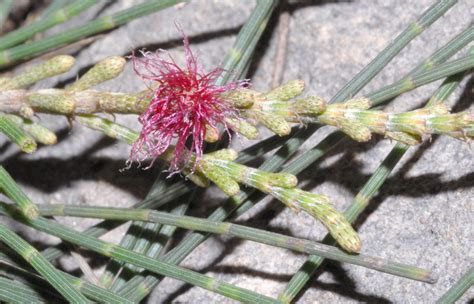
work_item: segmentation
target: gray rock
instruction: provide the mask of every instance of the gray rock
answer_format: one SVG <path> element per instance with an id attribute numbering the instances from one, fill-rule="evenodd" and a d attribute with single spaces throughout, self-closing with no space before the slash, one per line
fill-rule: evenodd
<path id="1" fill-rule="evenodd" d="M 432 141 L 410 150 L 357 224 L 363 243 L 363 253 L 411 264 L 435 271 L 439 276 L 438 283 L 429 285 L 346 264 L 328 263 L 298 298 L 297 303 L 337 303 L 370 302 L 432 303 L 473 265 L 473 227 L 474 167 L 472 146 L 446 137 L 435 137 Z M 434 1 L 390 1 L 345 2 L 331 1 L 292 1 L 288 48 L 283 79 L 304 79 L 307 84 L 306 93 L 330 98 L 412 21 Z M 20 155 L 16 147 L 0 142 L 0 161 L 37 203 L 58 202 L 122 207 L 131 205 L 145 196 L 158 171 L 134 169 L 119 173 L 128 157 L 129 147 L 76 124 L 70 130 L 65 119 L 41 114 L 39 119 L 59 132 L 61 140 L 56 146 L 42 148 L 32 155 Z M 134 21 L 101 37 L 78 53 L 76 67 L 69 73 L 36 86 L 46 87 L 72 79 L 84 68 L 109 55 L 126 55 L 136 48 L 167 48 L 176 58 L 183 55 L 179 33 L 173 23 L 178 22 L 190 38 L 192 46 L 204 67 L 217 66 L 233 43 L 239 28 L 250 14 L 255 1 L 195 1 L 183 7 L 174 7 Z M 307 256 L 285 250 L 225 237 L 212 237 L 192 253 L 181 265 L 245 288 L 276 298 Z M 300 175 L 300 184 L 305 189 L 328 195 L 339 210 L 344 210 L 393 146 L 393 142 L 377 138 L 362 144 L 347 141 Z M 471 0 L 463 0 L 401 52 L 360 94 L 368 93 L 398 79 L 426 57 L 472 23 L 474 10 Z M 276 202 L 267 199 L 239 218 L 239 223 L 318 241 L 327 233 L 322 225 L 303 213 L 296 214 Z M 229 303 L 233 301 L 199 288 L 189 288 L 173 279 L 164 279 L 150 297 L 149 302 L 205 303 L 210 302 Z M 255 88 L 265 90 L 270 86 L 277 41 L 274 21 L 271 25 L 272 34 L 267 33 L 254 63 L 251 78 Z M 401 111 L 421 106 L 441 82 L 437 82 L 403 95 L 386 107 L 391 111 Z M 135 91 L 144 88 L 144 84 L 133 72 L 129 63 L 121 76 L 100 86 L 102 90 Z M 223 195 L 213 188 L 197 196 L 190 211 L 193 215 L 206 216 L 214 206 L 223 200 Z M 472 108 L 472 80 L 467 79 L 447 102 L 457 110 Z M 136 1 L 121 0 L 72 20 L 66 26 L 77 24 L 97 13 L 106 14 L 129 6 Z M 324 127 L 299 149 L 302 153 L 319 142 L 332 129 Z M 64 218 L 59 221 L 81 230 L 97 221 Z M 24 230 L 28 239 L 46 244 L 58 242 L 30 230 Z M 118 116 L 116 121 L 138 128 L 135 116 Z M 117 242 L 126 230 L 122 228 L 108 234 L 107 240 Z M 463 296 L 460 302 L 472 301 L 474 294 L 472 290 Z M 241 148 L 254 143 L 236 140 L 235 146 Z M 74 261 L 64 260 L 65 268 L 75 268 Z"/>

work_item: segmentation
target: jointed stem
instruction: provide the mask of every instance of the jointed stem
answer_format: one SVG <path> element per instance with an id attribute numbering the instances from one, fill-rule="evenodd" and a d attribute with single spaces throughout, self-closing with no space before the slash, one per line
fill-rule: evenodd
<path id="1" fill-rule="evenodd" d="M 401 143 L 397 143 L 356 196 L 351 204 L 346 210 L 344 214 L 352 224 L 365 209 L 369 203 L 370 199 L 375 195 L 388 177 L 394 168 L 409 148 L 409 146 Z M 299 292 L 304 285 L 319 266 L 323 263 L 324 259 L 316 256 L 309 256 L 307 260 L 300 269 L 293 277 L 288 284 L 284 292 L 279 295 L 279 299 L 285 302 L 290 302 Z M 462 74 L 452 76 L 445 80 L 439 89 L 435 92 L 426 106 L 429 107 L 443 102 L 455 90 L 463 76 Z M 326 139 L 337 140 L 337 137 L 343 138 L 341 134 L 334 133 Z M 328 234 L 322 241 L 329 244 L 334 241 Z M 302 163 L 312 162 L 316 159 L 306 161 L 302 159 L 300 163 L 296 167 L 301 168 Z M 429 69 L 429 66 L 423 64 L 424 68 L 415 69 L 415 71 L 421 72 L 425 69 Z M 327 151 L 332 145 L 322 147 L 318 144 L 319 149 Z M 474 28 L 470 27 L 472 33 Z M 471 48 L 470 54 L 474 50 Z"/>
<path id="2" fill-rule="evenodd" d="M 367 81 L 377 74 L 380 69 L 411 39 L 417 35 L 423 28 L 431 23 L 436 19 L 451 6 L 456 2 L 454 1 L 440 1 L 435 5 L 415 23 L 414 23 L 393 43 L 392 47 L 387 48 L 386 52 L 376 58 L 371 65 L 362 71 L 361 74 L 352 81 L 348 83 L 346 87 L 337 94 L 333 100 L 337 100 L 342 101 L 353 95 L 365 85 Z M 453 73 L 472 64 L 472 60 L 458 63 L 457 68 L 454 64 L 450 66 L 442 66 L 444 70 L 440 68 L 438 74 L 422 73 L 414 72 L 414 79 L 406 78 L 390 87 L 386 88 L 371 95 L 375 103 L 380 103 L 386 100 L 418 85 L 432 81 L 436 77 L 440 78 Z M 337 135 L 334 137 L 330 137 L 322 143 L 326 145 L 320 146 L 306 159 L 321 157 L 321 155 L 335 144 L 339 142 L 342 136 Z M 206 237 L 198 233 L 198 238 L 194 238 L 195 242 L 191 242 L 180 247 L 182 251 L 177 250 L 173 252 L 174 256 L 170 255 L 167 259 L 172 260 L 180 259 L 197 244 Z M 234 208 L 239 205 L 241 206 L 236 214 L 240 214 L 255 202 L 244 201 L 248 197 L 243 193 L 239 196 L 233 197 L 230 201 Z M 315 131 L 317 127 L 312 126 L 302 133 L 296 135 L 302 137 L 296 141 L 296 145 L 289 150 L 291 155 L 307 137 Z M 104 133 L 115 134 L 115 136 L 121 136 L 129 142 L 133 140 L 133 133 L 128 133 L 128 135 L 119 134 L 113 125 L 109 125 L 107 128 L 103 128 Z M 275 163 L 268 165 L 269 169 L 277 170 L 287 158 L 278 155 L 272 160 L 277 160 Z M 287 171 L 296 170 L 300 170 L 307 165 L 302 164 L 296 169 L 296 166 L 290 167 Z M 157 281 L 152 277 L 148 288 L 154 285 Z M 229 215 L 228 209 L 219 217 L 224 218 Z M 242 64 L 242 71 L 248 64 L 245 60 Z M 239 52 L 236 56 L 245 56 L 245 53 Z M 263 18 L 269 18 L 266 14 Z M 95 117 L 87 117 L 88 118 L 95 119 Z M 131 284 L 126 287 L 134 286 Z"/>
<path id="3" fill-rule="evenodd" d="M 73 29 L 33 42 L 17 46 L 0 52 L 0 68 L 10 65 L 18 61 L 26 59 L 43 53 L 50 50 L 66 45 L 92 35 L 99 33 L 103 31 L 112 29 L 128 22 L 134 19 L 168 7 L 183 1 L 181 0 L 150 0 L 121 11 L 109 16 L 105 16 L 92 21 L 84 25 L 79 26 Z"/>
<path id="4" fill-rule="evenodd" d="M 7 205 L 3 203 L 2 207 L 4 214 L 14 217 L 17 220 L 38 230 L 60 238 L 64 240 L 113 258 L 122 262 L 129 263 L 144 268 L 157 274 L 163 275 L 177 279 L 223 295 L 236 300 L 246 302 L 271 303 L 278 303 L 278 301 L 242 288 L 232 285 L 192 271 L 150 258 L 142 254 L 139 254 L 114 244 L 108 243 L 93 237 L 75 231 L 50 220 L 40 217 L 26 221 Z"/>
<path id="5" fill-rule="evenodd" d="M 274 0 L 270 0 L 266 1 L 258 1 L 252 13 L 247 21 L 240 31 L 234 45 L 227 55 L 222 66 L 225 70 L 224 74 L 216 82 L 217 85 L 221 85 L 230 80 L 241 79 L 245 69 L 249 64 L 255 48 L 266 26 L 274 8 L 278 2 Z M 174 232 L 174 228 L 164 226 L 162 233 L 170 235 Z M 157 187 L 161 185 L 163 181 L 161 180 L 155 185 L 151 189 L 152 192 L 158 191 Z M 151 255 L 157 257 L 160 253 L 161 249 L 150 253 Z M 193 193 L 189 197 L 190 202 L 193 197 Z M 182 180 L 176 183 L 182 185 L 183 185 Z M 151 251 L 157 246 L 152 246 Z M 130 234 L 128 231 L 126 235 Z M 136 290 L 131 289 L 135 292 Z"/>
<path id="6" fill-rule="evenodd" d="M 33 289 L 32 287 L 21 282 L 5 278 L 0 276 L 0 300 L 6 303 L 37 303 L 44 302 L 45 298 L 40 295 L 37 290 Z"/>
<path id="7" fill-rule="evenodd" d="M 36 205 L 30 200 L 18 186 L 8 172 L 0 164 L 0 192 L 2 192 L 16 203 L 17 203 L 23 215 L 28 219 L 36 218 L 38 215 L 38 209 Z"/>
<path id="8" fill-rule="evenodd" d="M 328 145 L 328 149 L 332 144 L 339 142 L 342 137 L 339 135 L 332 138 L 327 141 L 326 145 Z M 191 248 L 200 242 L 204 236 L 200 235 L 196 235 L 195 241 L 194 241 L 193 245 L 186 247 L 185 252 L 189 252 L 190 247 Z M 442 66 L 442 73 L 437 75 L 437 77 L 444 76 L 443 72 L 447 75 L 453 72 L 453 70 L 449 69 L 446 70 L 446 66 Z M 422 73 L 417 75 L 424 81 L 428 81 L 426 75 Z M 245 204 L 240 210 L 239 214 L 244 210 L 250 206 L 249 204 Z M 272 166 L 278 167 L 282 163 L 278 162 L 272 162 Z M 458 69 L 461 70 L 459 67 L 457 62 L 454 62 L 455 67 L 454 72 Z M 322 155 L 325 151 L 319 151 L 318 154 L 312 154 L 312 158 L 316 155 Z M 178 255 L 183 257 L 188 253 L 182 252 Z M 148 283 L 153 284 L 157 282 L 150 278 L 151 281 Z M 408 86 L 402 88 L 403 91 L 408 90 Z M 420 84 L 420 82 L 414 81 L 415 86 Z M 234 200 L 233 206 L 241 204 L 237 203 Z M 178 254 L 179 250 L 177 249 L 174 253 Z M 391 95 L 387 95 L 383 98 L 387 98 Z M 468 57 L 468 61 L 473 60 Z M 305 132 L 302 137 L 306 137 Z M 238 202 L 242 202 L 239 197 Z M 310 131 L 309 128 L 304 131 Z M 298 148 L 295 144 L 293 147 Z M 381 102 L 380 98 L 377 102 Z M 417 80 L 416 76 L 414 79 Z"/>
<path id="9" fill-rule="evenodd" d="M 37 147 L 37 145 L 34 139 L 17 125 L 11 118 L 4 114 L 0 112 L 0 133 L 4 134 L 13 142 L 24 152 L 31 153 L 35 151 Z"/>
<path id="10" fill-rule="evenodd" d="M 435 303 L 440 304 L 449 304 L 454 303 L 470 288 L 474 285 L 474 267 L 471 267 L 445 294 Z"/>
<path id="11" fill-rule="evenodd" d="M 93 5 L 97 4 L 97 1 L 93 0 L 83 0 L 79 1 L 76 1 L 66 7 L 56 10 L 52 15 L 47 18 L 42 18 L 7 34 L 0 38 L 0 50 L 17 45 L 33 37 L 38 33 L 42 32 L 49 28 L 66 21 L 72 17 L 87 9 Z"/>
<path id="12" fill-rule="evenodd" d="M 49 262 L 34 248 L 4 225 L 0 223 L 0 240 L 5 243 L 11 248 L 19 254 L 34 268 L 62 295 L 69 301 L 76 303 L 89 303 L 89 301 L 80 293 L 75 288 L 66 278 L 64 274 L 60 272 Z"/>
<path id="13" fill-rule="evenodd" d="M 289 249 L 304 253 L 315 254 L 339 261 L 346 262 L 413 279 L 428 282 L 434 282 L 434 279 L 430 273 L 426 271 L 413 266 L 409 266 L 364 255 L 352 255 L 345 253 L 337 248 L 302 239 L 300 239 L 266 231 L 235 224 L 218 222 L 187 216 L 178 215 L 150 210 L 140 210 L 120 208 L 96 207 L 88 207 L 65 205 L 40 205 L 40 212 L 42 216 L 74 216 L 92 218 L 98 218 L 130 221 L 131 220 L 151 222 L 174 226 L 191 230 L 229 235 L 270 245 Z"/>
<path id="14" fill-rule="evenodd" d="M 408 25 L 406 29 L 396 37 L 390 45 L 389 45 L 381 52 L 362 70 L 337 93 L 331 100 L 334 102 L 341 102 L 355 95 L 374 77 L 385 67 L 387 63 L 397 55 L 409 42 L 420 34 L 429 26 L 439 18 L 454 5 L 458 2 L 455 0 L 442 0 L 437 2 L 430 7 L 414 22 Z"/>
<path id="15" fill-rule="evenodd" d="M 118 304 L 123 303 L 133 303 L 127 299 L 89 282 L 85 280 L 77 278 L 65 272 L 59 271 L 69 283 L 75 287 L 80 292 L 92 300 L 102 303 L 114 303 Z M 6 250 L 0 253 L 0 264 L 5 264 L 19 272 L 19 275 L 27 277 L 27 282 L 31 282 L 31 280 L 38 283 L 38 286 L 48 285 L 42 278 L 31 272 L 31 268 L 20 265 L 16 257 L 9 257 L 12 254 L 6 255 Z M 51 295 L 59 297 L 60 296 L 52 291 L 46 290 L 44 291 Z M 30 301 L 27 303 L 33 303 L 45 301 L 43 300 Z"/>

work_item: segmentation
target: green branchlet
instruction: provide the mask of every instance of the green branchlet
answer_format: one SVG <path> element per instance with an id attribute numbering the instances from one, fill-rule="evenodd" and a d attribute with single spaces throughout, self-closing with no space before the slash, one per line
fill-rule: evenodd
<path id="1" fill-rule="evenodd" d="M 60 272 L 33 247 L 27 242 L 5 226 L 0 223 L 0 240 L 6 244 L 19 254 L 55 288 L 59 292 L 69 301 L 72 303 L 91 303 L 85 296 L 80 293 L 77 289 L 67 278 L 65 274 Z"/>
<path id="2" fill-rule="evenodd" d="M 246 89 L 237 91 L 230 96 L 229 100 L 239 107 L 242 114 L 253 121 L 258 121 L 280 136 L 288 135 L 290 131 L 290 123 L 318 123 L 337 127 L 356 141 L 363 142 L 370 140 L 373 133 L 382 135 L 400 142 L 411 145 L 419 144 L 425 138 L 437 133 L 463 140 L 473 139 L 474 119 L 473 113 L 465 112 L 451 114 L 444 105 L 437 105 L 427 108 L 401 113 L 389 113 L 378 110 L 369 110 L 373 105 L 370 99 L 364 98 L 351 99 L 343 103 L 329 104 L 322 98 L 314 96 L 298 99 L 293 99 L 301 94 L 304 88 L 303 81 L 291 81 L 265 94 L 252 91 Z"/>
<path id="3" fill-rule="evenodd" d="M 220 189 L 230 196 L 237 195 L 240 190 L 239 183 L 248 186 L 253 187 L 278 199 L 293 210 L 298 211 L 303 210 L 322 222 L 327 228 L 333 237 L 337 240 L 341 247 L 350 252 L 360 252 L 361 243 L 359 237 L 352 227 L 347 221 L 344 216 L 332 207 L 330 201 L 327 197 L 304 191 L 296 188 L 297 183 L 297 179 L 294 175 L 287 173 L 271 173 L 249 167 L 233 162 L 238 156 L 234 150 L 228 149 L 224 149 L 213 153 L 207 154 L 200 161 L 195 172 L 200 173 L 216 184 Z"/>
<path id="4" fill-rule="evenodd" d="M 472 137 L 473 116 L 467 113 L 449 114 L 448 110 L 440 105 L 425 109 L 398 114 L 392 114 L 369 109 L 373 104 L 366 98 L 354 99 L 338 104 L 328 104 L 323 98 L 317 97 L 297 98 L 304 91 L 304 81 L 294 80 L 265 93 L 244 89 L 225 94 L 223 98 L 239 109 L 245 119 L 228 119 L 227 123 L 234 129 L 248 138 L 258 137 L 257 123 L 261 123 L 280 136 L 288 135 L 291 129 L 290 123 L 302 123 L 313 122 L 336 126 L 357 141 L 368 141 L 373 132 L 406 143 L 414 144 L 420 142 L 423 136 L 431 134 L 444 134 L 463 139 Z M 10 99 L 18 102 L 10 102 L 9 112 L 18 112 L 26 108 L 41 112 L 51 112 L 61 114 L 86 114 L 78 116 L 77 120 L 112 137 L 122 138 L 131 144 L 137 137 L 137 133 L 88 114 L 99 112 L 124 113 L 141 113 L 146 107 L 148 102 L 146 96 L 149 92 L 134 94 L 100 92 L 89 89 L 95 85 L 121 74 L 125 61 L 120 57 L 111 57 L 99 63 L 73 84 L 64 90 L 52 89 L 31 92 L 16 90 L 16 95 L 10 94 Z M 304 210 L 324 223 L 330 232 L 347 251 L 356 252 L 360 250 L 360 239 L 343 216 L 331 207 L 326 197 L 305 192 L 295 188 L 297 182 L 295 176 L 282 173 L 268 173 L 234 163 L 235 153 L 226 156 L 221 153 L 204 156 L 196 168 L 188 168 L 183 171 L 193 182 L 200 186 L 209 186 L 209 179 L 230 196 L 236 195 L 240 190 L 239 183 L 253 187 L 273 196 L 295 210 Z M 218 130 L 208 127 L 205 140 L 213 142 L 219 138 Z M 163 155 L 165 160 L 170 152 Z"/>
<path id="5" fill-rule="evenodd" d="M 7 114 L 6 116 L 14 123 L 24 131 L 33 137 L 35 141 L 39 142 L 45 145 L 52 145 L 57 143 L 57 137 L 54 132 L 51 131 L 45 127 L 37 123 L 36 123 L 29 119 L 23 118 L 17 115 Z"/>
<path id="6" fill-rule="evenodd" d="M 123 57 L 117 56 L 113 56 L 105 59 L 101 61 L 94 66 L 90 69 L 80 78 L 67 88 L 68 91 L 73 92 L 82 91 L 88 89 L 97 85 L 98 84 L 116 77 L 122 72 L 125 65 L 126 61 Z"/>
<path id="7" fill-rule="evenodd" d="M 83 0 L 81 1 L 74 1 L 65 7 L 56 9 L 58 10 L 52 12 L 48 9 L 51 14 L 46 19 L 44 14 L 40 19 L 23 26 L 2 36 L 0 39 L 0 50 L 4 50 L 8 48 L 19 44 L 33 37 L 38 33 L 42 32 L 53 26 L 64 22 L 68 20 L 72 17 L 94 5 L 97 4 L 97 1 L 91 0 Z"/>
<path id="8" fill-rule="evenodd" d="M 259 92 L 248 89 L 241 89 L 223 94 L 222 98 L 237 108 L 242 115 L 241 119 L 227 118 L 226 122 L 233 130 L 250 139 L 257 139 L 259 134 L 256 124 L 260 123 L 279 136 L 289 135 L 291 128 L 290 123 L 317 123 L 335 126 L 355 140 L 361 142 L 369 141 L 374 133 L 411 145 L 420 143 L 424 137 L 434 134 L 443 134 L 465 140 L 473 138 L 473 115 L 467 112 L 452 114 L 443 105 L 397 114 L 368 109 L 374 104 L 368 98 L 351 99 L 343 103 L 329 104 L 321 97 L 313 96 L 298 98 L 304 91 L 304 82 L 300 80 L 292 80 L 266 93 Z M 108 113 L 141 114 L 148 105 L 151 90 L 135 93 L 124 93 L 102 92 L 89 89 L 100 83 L 116 77 L 122 72 L 125 62 L 124 58 L 116 56 L 107 58 L 97 64 L 79 79 L 65 89 L 49 89 L 33 91 L 17 90 L 38 80 L 69 70 L 73 60 L 71 56 L 58 56 L 11 79 L 0 79 L 0 89 L 4 88 L 6 91 L 0 93 L 0 112 L 16 113 L 29 119 L 36 112 L 44 112 L 68 115 L 79 114 Z M 206 128 L 205 141 L 216 142 L 219 138 L 219 131 L 210 125 Z"/>
<path id="9" fill-rule="evenodd" d="M 351 100 L 345 103 L 330 105 L 324 113 L 317 118 L 321 122 L 338 127 L 353 139 L 361 142 L 369 140 L 372 133 L 380 134 L 384 136 L 409 145 L 419 144 L 424 138 L 436 134 L 446 135 L 463 140 L 468 140 L 473 138 L 471 130 L 474 124 L 474 117 L 469 111 L 451 114 L 446 106 L 440 104 L 425 108 L 398 114 L 394 114 L 376 110 L 368 110 L 371 101 L 367 100 L 365 104 L 368 108 L 352 107 Z M 364 104 L 359 102 L 359 105 Z"/>
<path id="10" fill-rule="evenodd" d="M 103 118 L 91 114 L 89 115 L 79 115 L 75 117 L 76 122 L 78 122 L 94 130 L 101 132 L 107 136 L 124 141 L 128 144 L 131 145 L 137 140 L 139 136 L 138 132 L 136 132 L 126 127 Z"/>
<path id="11" fill-rule="evenodd" d="M 0 192 L 4 194 L 17 204 L 23 216 L 27 219 L 33 219 L 38 217 L 39 213 L 37 205 L 32 202 L 28 197 L 20 188 L 8 172 L 0 164 Z"/>
<path id="12" fill-rule="evenodd" d="M 240 109 L 243 116 L 249 119 L 253 124 L 260 123 L 273 132 L 281 136 L 289 135 L 292 126 L 286 121 L 295 122 L 294 120 L 288 120 L 289 117 L 295 117 L 299 115 L 298 110 L 303 109 L 307 111 L 303 105 L 309 102 L 304 100 L 289 101 L 302 93 L 304 89 L 304 82 L 299 80 L 294 80 L 274 89 L 267 93 L 261 93 L 247 89 L 238 90 L 224 97 L 236 107 Z"/>
<path id="13" fill-rule="evenodd" d="M 360 240 L 356 233 L 344 217 L 330 205 L 330 201 L 327 197 L 296 189 L 297 179 L 294 175 L 286 173 L 270 173 L 232 162 L 239 156 L 237 152 L 231 149 L 223 149 L 218 151 L 204 155 L 196 167 L 192 159 L 187 167 L 183 171 L 187 178 L 200 187 L 208 187 L 211 181 L 217 185 L 223 192 L 230 196 L 238 195 L 240 188 L 239 183 L 253 187 L 273 196 L 295 211 L 303 210 L 322 222 L 343 248 L 351 252 L 359 252 L 361 245 Z M 90 128 L 100 131 L 108 136 L 119 139 L 131 144 L 138 138 L 138 133 L 123 126 L 93 115 L 79 115 L 76 120 Z M 166 161 L 173 155 L 172 146 L 160 157 Z"/>
<path id="14" fill-rule="evenodd" d="M 326 196 L 315 194 L 295 188 L 289 189 L 278 187 L 273 187 L 271 194 L 272 195 L 296 211 L 303 210 L 315 218 L 319 219 L 341 247 L 350 252 L 359 252 L 361 247 L 361 240 L 343 214 L 336 210 L 332 205 L 330 201 Z"/>
<path id="15" fill-rule="evenodd" d="M 106 58 L 97 64 L 65 90 L 49 89 L 32 91 L 21 89 L 41 80 L 69 71 L 74 63 L 74 58 L 70 56 L 56 56 L 13 77 L 6 77 L 0 78 L 0 131 L 18 145 L 22 151 L 30 153 L 36 150 L 36 141 L 48 145 L 55 144 L 57 139 L 55 134 L 39 124 L 31 120 L 36 112 L 45 112 L 59 114 L 71 115 L 76 113 L 107 112 L 112 109 L 116 112 L 121 109 L 125 113 L 143 111 L 145 105 L 141 102 L 143 93 L 136 94 L 104 93 L 87 89 L 117 76 L 123 71 L 126 59 L 116 56 Z M 20 117 L 2 113 L 17 113 Z"/>
<path id="16" fill-rule="evenodd" d="M 19 89 L 38 81 L 68 71 L 75 60 L 69 56 L 58 56 L 12 78 L 3 78 L 0 82 L 0 112 L 15 113 L 30 119 L 36 112 L 43 112 L 68 115 L 77 114 L 87 114 L 99 112 L 128 113 L 142 113 L 147 105 L 144 93 L 130 94 L 101 92 L 89 89 L 94 86 L 118 76 L 123 70 L 125 59 L 118 56 L 109 57 L 99 62 L 80 78 L 65 89 L 46 89 L 30 91 Z"/>
<path id="17" fill-rule="evenodd" d="M 60 55 L 48 60 L 41 64 L 32 67 L 14 77 L 5 79 L 0 82 L 0 90 L 13 90 L 23 88 L 33 84 L 41 80 L 64 73 L 70 70 L 76 60 L 72 56 L 66 55 Z"/>
<path id="18" fill-rule="evenodd" d="M 248 139 L 252 139 L 250 140 L 257 139 L 259 136 L 259 132 L 257 128 L 252 124 L 246 120 L 244 119 L 226 118 L 226 122 L 231 128 L 231 129 L 247 138 Z"/>
<path id="19" fill-rule="evenodd" d="M 37 147 L 37 145 L 33 137 L 28 134 L 6 115 L 0 112 L 0 133 L 3 133 L 5 135 L 20 148 L 20 150 L 26 153 L 31 153 L 35 151 Z"/>
<path id="20" fill-rule="evenodd" d="M 11 48 L 0 51 L 0 67 L 8 66 L 12 64 L 44 53 L 75 42 L 99 33 L 110 30 L 129 22 L 135 19 L 169 7 L 184 1 L 176 0 L 149 0 L 117 12 L 111 15 L 102 16 L 84 24 L 75 27 L 30 43 L 21 44 Z M 89 1 L 78 1 L 85 3 Z"/>
<path id="21" fill-rule="evenodd" d="M 76 92 L 69 92 L 68 90 L 56 89 L 48 89 L 32 92 L 20 92 L 24 94 L 18 96 L 18 101 L 9 109 L 4 110 L 7 112 L 14 112 L 22 107 L 25 103 L 36 112 L 43 112 L 68 115 L 79 114 L 89 114 L 101 112 L 104 113 L 123 113 L 128 114 L 132 113 L 137 114 L 143 112 L 146 108 L 148 102 L 142 100 L 141 96 L 137 94 L 115 93 L 103 92 L 92 90 L 87 90 Z"/>
<path id="22" fill-rule="evenodd" d="M 251 139 L 258 138 L 257 122 L 261 124 L 280 136 L 288 135 L 291 130 L 290 123 L 319 123 L 335 126 L 357 141 L 368 141 L 374 133 L 409 144 L 418 144 L 424 137 L 434 134 L 443 134 L 462 139 L 473 138 L 474 120 L 473 115 L 466 112 L 450 114 L 447 108 L 442 105 L 436 105 L 429 108 L 396 114 L 370 109 L 372 102 L 366 98 L 351 99 L 343 103 L 329 104 L 322 98 L 314 96 L 299 98 L 304 89 L 304 81 L 293 80 L 266 93 L 243 89 L 224 94 L 223 98 L 238 108 L 244 118 L 240 119 L 227 119 L 228 125 L 239 133 Z M 144 111 L 148 103 L 150 91 L 133 94 L 102 92 L 91 90 L 93 86 L 117 76 L 122 72 L 125 61 L 122 57 L 110 57 L 97 64 L 78 80 L 64 90 L 52 89 L 33 91 L 18 90 L 18 88 L 35 82 L 19 76 L 9 79 L 2 79 L 0 83 L 2 87 L 15 89 L 1 93 L 0 100 L 10 100 L 1 104 L 0 111 L 18 113 L 24 116 L 37 112 L 48 112 L 67 115 L 78 114 L 77 120 L 110 136 L 123 139 L 131 144 L 137 137 L 137 133 L 89 114 L 101 112 L 138 114 Z M 270 194 L 295 210 L 304 210 L 324 223 L 331 233 L 346 250 L 357 252 L 360 248 L 360 240 L 348 222 L 330 206 L 329 201 L 326 197 L 305 192 L 296 188 L 296 178 L 292 175 L 281 173 L 270 173 L 243 166 L 233 162 L 236 156 L 232 153 L 226 156 L 215 154 L 206 155 L 196 168 L 188 168 L 184 172 L 192 181 L 201 186 L 208 186 L 210 179 L 229 196 L 236 195 L 240 190 L 239 183 L 254 187 L 265 193 Z M 42 79 L 51 74 L 51 68 L 47 69 L 43 68 L 36 69 L 43 72 L 30 73 L 29 79 Z M 208 126 L 205 139 L 210 142 L 218 141 L 219 131 Z M 168 152 L 162 156 L 166 160 Z"/>

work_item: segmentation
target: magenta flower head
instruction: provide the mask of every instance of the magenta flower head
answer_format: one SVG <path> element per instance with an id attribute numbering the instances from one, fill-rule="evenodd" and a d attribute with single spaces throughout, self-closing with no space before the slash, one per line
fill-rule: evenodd
<path id="1" fill-rule="evenodd" d="M 144 79 L 152 82 L 149 89 L 153 90 L 148 108 L 139 117 L 139 121 L 143 126 L 139 138 L 133 145 L 129 161 L 136 161 L 140 162 L 148 158 L 155 159 L 166 152 L 166 154 L 172 153 L 169 170 L 173 172 L 179 172 L 187 165 L 191 158 L 195 160 L 193 168 L 202 157 L 204 140 L 208 127 L 216 129 L 221 127 L 227 130 L 226 118 L 239 118 L 239 111 L 231 104 L 222 98 L 222 94 L 248 85 L 247 81 L 236 82 L 223 85 L 216 85 L 215 81 L 225 71 L 218 68 L 205 74 L 198 65 L 196 59 L 189 46 L 188 38 L 182 32 L 185 55 L 185 66 L 181 68 L 165 50 L 153 52 L 140 51 L 143 57 L 132 56 L 133 67 L 136 73 Z"/>

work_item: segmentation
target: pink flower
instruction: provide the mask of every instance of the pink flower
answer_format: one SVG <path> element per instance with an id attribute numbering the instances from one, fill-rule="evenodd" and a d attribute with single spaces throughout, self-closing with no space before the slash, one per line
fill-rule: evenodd
<path id="1" fill-rule="evenodd" d="M 198 164 L 203 152 L 203 146 L 207 125 L 216 128 L 222 127 L 228 131 L 228 126 L 225 121 L 226 117 L 239 118 L 239 111 L 223 99 L 221 94 L 248 85 L 247 81 L 241 81 L 220 86 L 213 83 L 224 71 L 218 68 L 208 73 L 202 72 L 190 48 L 188 38 L 183 33 L 183 39 L 186 63 L 184 67 L 178 66 L 168 52 L 161 50 L 154 53 L 141 51 L 143 57 L 132 56 L 134 70 L 141 78 L 154 82 L 151 86 L 153 90 L 150 103 L 146 111 L 139 116 L 139 121 L 143 126 L 139 138 L 133 145 L 129 161 L 136 161 L 140 162 L 148 158 L 154 160 L 174 145 L 169 170 L 173 172 L 181 171 L 188 163 L 193 152 L 196 160 L 194 165 Z"/>

